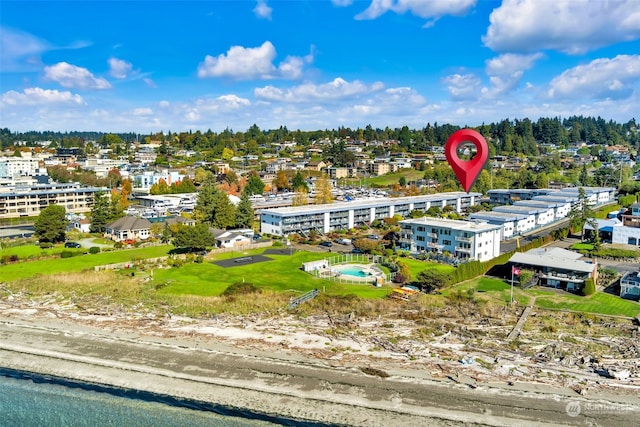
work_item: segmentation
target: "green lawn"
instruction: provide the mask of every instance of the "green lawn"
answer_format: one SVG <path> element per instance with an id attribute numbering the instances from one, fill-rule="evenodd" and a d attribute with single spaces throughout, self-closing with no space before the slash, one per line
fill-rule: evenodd
<path id="1" fill-rule="evenodd" d="M 416 279 L 418 273 L 422 271 L 430 268 L 434 268 L 442 272 L 449 273 L 454 271 L 455 267 L 449 265 L 436 263 L 428 261 L 423 261 L 412 258 L 406 257 L 407 258 L 400 257 L 397 261 L 407 264 L 409 267 L 412 275 L 412 279 Z"/>
<path id="2" fill-rule="evenodd" d="M 42 249 L 36 245 L 30 244 L 28 245 L 24 245 L 12 247 L 4 248 L 0 249 L 0 257 L 4 256 L 8 256 L 17 255 L 21 261 L 22 260 L 30 258 L 43 257 L 50 256 L 59 253 L 64 250 L 63 245 L 46 249 Z"/>
<path id="3" fill-rule="evenodd" d="M 13 280 L 26 278 L 34 276 L 38 274 L 49 274 L 76 271 L 80 271 L 92 268 L 99 265 L 133 261 L 137 259 L 153 258 L 166 255 L 172 247 L 171 245 L 162 245 L 143 248 L 114 251 L 96 254 L 87 254 L 63 259 L 58 257 L 27 262 L 21 262 L 10 264 L 0 266 L 0 277 L 4 280 Z"/>
<path id="4" fill-rule="evenodd" d="M 423 178 L 424 174 L 424 171 L 420 171 L 413 169 L 407 169 L 397 172 L 388 174 L 376 177 L 369 178 L 368 177 L 366 181 L 368 185 L 375 184 L 381 186 L 389 186 L 395 184 L 399 182 L 400 177 L 404 177 L 407 182 L 417 180 Z"/>
<path id="5" fill-rule="evenodd" d="M 622 299 L 616 296 L 604 293 L 597 293 L 589 297 L 575 296 L 577 295 L 558 294 L 548 291 L 537 291 L 536 306 L 553 309 L 562 309 L 592 313 L 596 314 L 617 315 L 631 317 L 635 317 L 640 315 L 640 303 Z"/>
<path id="6" fill-rule="evenodd" d="M 215 296 L 220 294 L 231 284 L 244 281 L 253 283 L 256 287 L 282 292 L 292 291 L 296 295 L 314 289 L 324 289 L 328 294 L 335 295 L 354 294 L 361 297 L 376 298 L 385 296 L 388 292 L 388 288 L 378 288 L 368 284 L 361 284 L 353 285 L 317 279 L 300 269 L 302 263 L 325 258 L 327 255 L 323 253 L 297 252 L 292 255 L 266 255 L 273 260 L 247 265 L 240 265 L 227 268 L 223 268 L 208 262 L 201 264 L 189 264 L 178 268 L 154 270 L 153 275 L 154 284 L 162 286 L 159 292 L 178 295 L 185 294 L 208 296 Z M 246 251 L 241 254 L 253 255 L 263 253 L 261 250 Z M 215 259 L 232 258 L 231 253 L 225 253 Z"/>

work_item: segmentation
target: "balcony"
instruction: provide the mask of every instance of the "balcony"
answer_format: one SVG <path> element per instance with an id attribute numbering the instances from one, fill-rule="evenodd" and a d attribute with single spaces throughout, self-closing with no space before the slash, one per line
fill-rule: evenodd
<path id="1" fill-rule="evenodd" d="M 459 236 L 455 236 L 455 240 L 459 242 L 471 243 L 472 239 L 468 237 Z"/>
<path id="2" fill-rule="evenodd" d="M 427 232 L 426 235 L 429 238 L 433 238 L 437 239 L 438 238 L 438 234 L 437 233 Z"/>
<path id="3" fill-rule="evenodd" d="M 466 253 L 471 254 L 473 249 L 471 248 L 456 247 L 455 250 L 457 252 L 462 252 Z"/>
<path id="4" fill-rule="evenodd" d="M 437 249 L 441 249 L 445 246 L 444 245 L 436 243 L 428 242 L 426 243 L 427 247 Z"/>

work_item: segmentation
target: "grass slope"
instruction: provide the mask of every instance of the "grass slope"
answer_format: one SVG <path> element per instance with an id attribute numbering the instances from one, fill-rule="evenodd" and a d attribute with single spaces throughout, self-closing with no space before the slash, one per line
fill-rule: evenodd
<path id="1" fill-rule="evenodd" d="M 171 245 L 161 245 L 151 247 L 116 251 L 94 254 L 81 255 L 70 258 L 53 258 L 28 262 L 21 262 L 0 266 L 0 277 L 4 280 L 8 281 L 26 278 L 41 274 L 52 274 L 56 273 L 80 271 L 92 268 L 99 265 L 134 261 L 138 259 L 152 258 L 165 256 L 172 247 Z"/>

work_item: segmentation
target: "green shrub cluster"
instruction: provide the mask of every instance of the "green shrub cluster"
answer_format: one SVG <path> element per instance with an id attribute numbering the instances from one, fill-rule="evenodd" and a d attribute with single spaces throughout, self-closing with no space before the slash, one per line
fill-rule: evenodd
<path id="1" fill-rule="evenodd" d="M 73 251 L 69 251 L 65 250 L 60 253 L 60 257 L 63 258 L 70 258 L 74 256 L 74 252 Z"/>
<path id="2" fill-rule="evenodd" d="M 93 246 L 89 248 L 89 253 L 92 254 L 96 254 L 100 253 L 100 247 L 96 246 Z"/>
<path id="3" fill-rule="evenodd" d="M 624 207 L 629 207 L 637 201 L 636 199 L 636 195 L 630 194 L 628 195 L 620 196 L 618 199 L 618 204 Z"/>
<path id="4" fill-rule="evenodd" d="M 582 290 L 583 295 L 586 296 L 592 295 L 596 293 L 596 287 L 593 278 L 589 278 L 585 280 L 584 286 Z"/>

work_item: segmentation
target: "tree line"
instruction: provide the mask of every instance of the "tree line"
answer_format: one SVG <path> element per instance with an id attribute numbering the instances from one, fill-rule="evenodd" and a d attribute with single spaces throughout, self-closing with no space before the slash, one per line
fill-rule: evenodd
<path id="1" fill-rule="evenodd" d="M 133 133 L 69 132 L 11 132 L 8 128 L 0 129 L 0 140 L 3 149 L 9 148 L 19 141 L 26 141 L 27 145 L 44 140 L 52 141 L 52 147 L 108 148 L 125 151 L 127 147 L 135 142 L 159 141 L 162 145 L 158 151 L 161 155 L 177 149 L 202 151 L 207 149 L 214 156 L 222 157 L 225 148 L 234 153 L 259 154 L 269 144 L 286 141 L 294 141 L 302 148 L 310 146 L 314 141 L 322 140 L 385 141 L 393 140 L 398 142 L 399 149 L 409 152 L 424 152 L 433 147 L 442 147 L 451 134 L 461 127 L 449 124 L 436 124 L 427 123 L 422 129 L 411 129 L 407 126 L 396 128 L 375 128 L 369 125 L 363 128 L 342 127 L 312 131 L 290 130 L 285 126 L 269 130 L 262 130 L 255 124 L 245 131 L 236 132 L 228 128 L 220 132 L 207 131 L 161 132 L 146 135 Z M 622 123 L 597 117 L 572 116 L 567 118 L 541 118 L 535 121 L 528 119 L 507 119 L 474 127 L 490 142 L 492 154 L 522 154 L 535 157 L 548 146 L 566 147 L 573 143 L 584 141 L 588 143 L 609 145 L 622 144 L 636 149 L 640 148 L 640 137 L 635 119 Z"/>

